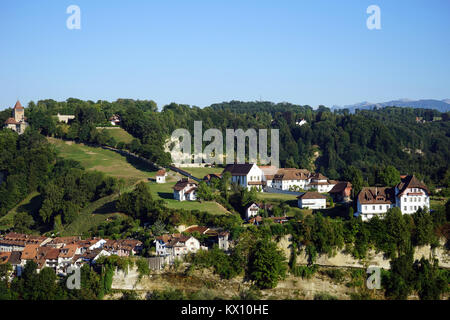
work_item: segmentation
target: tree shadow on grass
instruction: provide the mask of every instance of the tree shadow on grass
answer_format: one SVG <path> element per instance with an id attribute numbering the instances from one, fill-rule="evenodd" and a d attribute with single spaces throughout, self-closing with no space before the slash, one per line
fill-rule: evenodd
<path id="1" fill-rule="evenodd" d="M 106 203 L 100 207 L 96 209 L 93 213 L 96 214 L 106 214 L 113 213 L 117 212 L 116 204 L 116 200 L 114 200 Z"/>
<path id="2" fill-rule="evenodd" d="M 150 173 L 158 170 L 158 168 L 145 161 L 129 155 L 124 156 L 126 157 L 127 162 L 133 166 L 135 168 L 141 171 L 148 172 Z"/>
<path id="3" fill-rule="evenodd" d="M 292 207 L 298 207 L 298 201 L 296 200 L 288 200 L 286 201 L 285 202 L 285 203 Z"/>
<path id="4" fill-rule="evenodd" d="M 315 211 L 316 212 L 321 212 L 324 217 L 338 218 L 339 217 L 345 219 L 349 218 L 348 217 L 349 207 L 351 205 L 347 204 L 336 204 L 333 208 L 323 209 Z"/>
<path id="5" fill-rule="evenodd" d="M 39 214 L 39 211 L 42 206 L 43 198 L 41 194 L 39 194 L 35 196 L 26 204 L 21 205 L 17 209 L 17 213 L 21 213 L 24 212 L 32 216 L 34 221 L 34 225 L 30 228 L 33 230 L 37 230 L 42 234 L 47 232 L 51 230 L 51 226 L 48 225 L 42 222 L 42 219 Z"/>
<path id="6" fill-rule="evenodd" d="M 158 192 L 158 196 L 163 199 L 174 199 L 173 193 L 163 192 Z"/>

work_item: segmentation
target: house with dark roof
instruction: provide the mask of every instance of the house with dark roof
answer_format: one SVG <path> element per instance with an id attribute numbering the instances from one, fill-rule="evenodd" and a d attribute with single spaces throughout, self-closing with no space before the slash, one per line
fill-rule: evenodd
<path id="1" fill-rule="evenodd" d="M 228 171 L 231 175 L 231 182 L 239 185 L 251 191 L 251 188 L 255 188 L 260 191 L 263 191 L 263 187 L 265 186 L 264 175 L 263 171 L 254 163 L 249 164 L 228 164 L 222 173 L 222 177 Z"/>
<path id="2" fill-rule="evenodd" d="M 298 207 L 302 209 L 325 209 L 326 207 L 326 201 L 327 197 L 325 195 L 318 193 L 320 192 L 312 191 L 314 192 L 309 191 L 297 197 L 298 201 Z"/>
<path id="3" fill-rule="evenodd" d="M 8 128 L 18 133 L 19 134 L 23 134 L 28 125 L 26 117 L 24 115 L 24 108 L 21 104 L 20 101 L 17 101 L 13 109 L 12 117 L 8 118 L 5 122 L 3 127 Z"/>
<path id="4" fill-rule="evenodd" d="M 339 202 L 347 202 L 351 201 L 350 197 L 351 197 L 352 184 L 350 182 L 344 181 L 340 181 L 328 192 L 332 198 L 334 202 L 338 203 Z"/>
<path id="5" fill-rule="evenodd" d="M 197 193 L 198 183 L 195 181 L 187 178 L 183 178 L 177 182 L 173 188 L 174 192 L 173 191 L 174 199 L 181 201 L 185 201 L 186 200 L 191 201 L 195 201 L 197 198 Z"/>
<path id="6" fill-rule="evenodd" d="M 382 217 L 390 208 L 399 207 L 403 214 L 413 214 L 420 208 L 430 208 L 429 191 L 428 187 L 423 182 L 418 180 L 414 175 L 401 176 L 401 182 L 394 187 L 366 187 L 361 190 L 357 197 L 357 211 L 354 215 L 361 215 L 362 219 L 365 221 L 370 219 L 376 215 Z"/>

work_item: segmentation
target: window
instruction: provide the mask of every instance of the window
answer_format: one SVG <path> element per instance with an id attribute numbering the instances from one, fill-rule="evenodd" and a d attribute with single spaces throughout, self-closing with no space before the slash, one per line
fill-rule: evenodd
<path id="1" fill-rule="evenodd" d="M 379 207 L 381 211 L 383 208 L 383 206 L 381 205 Z"/>
<path id="2" fill-rule="evenodd" d="M 373 206 L 373 210 L 376 210 L 375 207 L 376 206 Z"/>
<path id="3" fill-rule="evenodd" d="M 404 210 L 407 211 L 407 206 L 404 206 Z"/>

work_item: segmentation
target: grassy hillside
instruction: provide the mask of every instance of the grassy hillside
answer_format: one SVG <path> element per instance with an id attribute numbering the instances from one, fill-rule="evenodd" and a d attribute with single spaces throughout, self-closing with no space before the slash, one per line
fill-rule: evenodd
<path id="1" fill-rule="evenodd" d="M 123 129 L 119 127 L 106 127 L 102 129 L 99 128 L 99 130 L 107 130 L 110 136 L 111 136 L 118 142 L 129 143 L 133 140 L 133 136 Z"/>
<path id="2" fill-rule="evenodd" d="M 174 182 L 169 182 L 162 184 L 158 184 L 154 182 L 151 182 L 148 184 L 152 195 L 154 199 L 160 199 L 164 200 L 168 208 L 178 209 L 206 211 L 213 214 L 223 214 L 228 211 L 220 205 L 215 202 L 209 201 L 197 202 L 199 201 L 185 201 L 181 202 L 173 199 L 173 191 L 172 187 L 174 186 Z"/>
<path id="3" fill-rule="evenodd" d="M 64 141 L 59 139 L 49 138 L 48 139 L 50 143 L 54 144 L 60 156 L 67 159 L 71 159 L 79 161 L 87 170 L 95 170 L 103 172 L 108 175 L 119 178 L 125 179 L 127 186 L 132 185 L 139 181 L 146 181 L 150 178 L 154 178 L 156 174 L 156 171 L 152 171 L 146 164 L 131 157 L 126 157 L 112 151 L 94 147 L 87 146 L 83 144 L 78 144 L 71 141 Z"/>
<path id="4" fill-rule="evenodd" d="M 195 177 L 202 179 L 205 175 L 214 173 L 215 174 L 220 174 L 222 173 L 224 169 L 222 168 L 217 168 L 203 167 L 200 167 L 196 168 L 180 168 L 190 173 Z"/>
<path id="5" fill-rule="evenodd" d="M 49 138 L 49 141 L 54 144 L 61 157 L 79 161 L 87 170 L 97 170 L 118 178 L 125 178 L 127 187 L 130 188 L 139 181 L 148 181 L 155 178 L 156 171 L 150 171 L 147 165 L 131 158 L 129 158 L 112 151 L 61 140 L 57 139 Z M 214 202 L 180 202 L 173 199 L 173 192 L 172 188 L 176 182 L 182 176 L 170 171 L 165 184 L 158 184 L 151 182 L 148 184 L 155 199 L 163 199 L 169 208 L 206 211 L 215 214 L 222 214 L 227 212 L 223 207 Z M 65 233 L 75 232 L 77 233 L 87 228 L 83 227 L 88 221 L 94 222 L 98 220 L 100 221 L 100 217 L 84 215 L 84 218 L 77 219 L 69 229 L 66 228 Z M 203 174 L 201 177 L 208 173 L 215 172 L 222 172 L 222 169 L 212 168 L 188 168 L 193 169 L 191 174 Z M 104 214 L 114 213 L 105 206 Z M 90 214 L 98 208 L 86 211 Z M 96 203 L 102 200 L 101 198 Z"/>

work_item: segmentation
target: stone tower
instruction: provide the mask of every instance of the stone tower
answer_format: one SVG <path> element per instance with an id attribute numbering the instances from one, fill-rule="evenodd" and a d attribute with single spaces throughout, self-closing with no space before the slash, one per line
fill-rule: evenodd
<path id="1" fill-rule="evenodd" d="M 13 116 L 16 122 L 22 122 L 25 120 L 24 113 L 24 109 L 20 102 L 21 101 L 17 101 L 13 109 Z"/>

